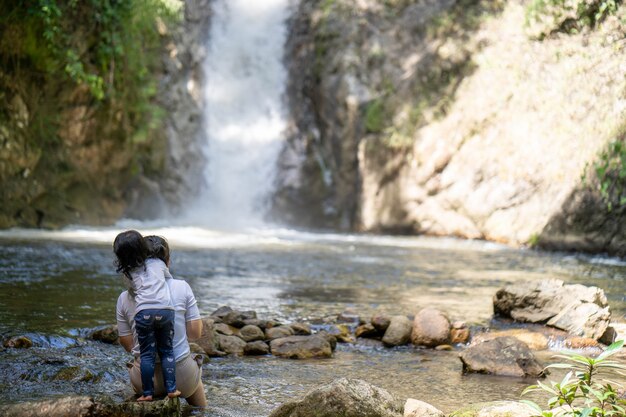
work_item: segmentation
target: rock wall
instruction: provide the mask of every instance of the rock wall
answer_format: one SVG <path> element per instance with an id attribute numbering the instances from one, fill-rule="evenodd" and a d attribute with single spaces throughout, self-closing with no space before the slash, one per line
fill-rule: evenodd
<path id="1" fill-rule="evenodd" d="M 166 39 L 162 63 L 163 70 L 159 87 L 159 101 L 166 114 L 162 131 L 167 139 L 163 151 L 164 158 L 162 171 L 138 178 L 131 186 L 130 191 L 132 196 L 126 210 L 126 215 L 140 219 L 161 216 L 175 216 L 183 210 L 190 197 L 197 195 L 205 185 L 203 172 L 206 162 L 202 145 L 205 141 L 202 126 L 202 112 L 203 100 L 201 88 L 203 81 L 203 63 L 206 56 L 206 48 L 205 43 L 208 36 L 211 13 L 211 0 L 185 0 L 184 19 L 179 27 L 169 29 L 163 28 Z"/>
<path id="2" fill-rule="evenodd" d="M 27 52 L 31 46 L 20 22 L 15 21 L 0 28 L 2 39 L 0 43 L 0 195 L 3 203 L 0 209 L 0 228 L 16 226 L 54 228 L 69 224 L 103 225 L 112 223 L 123 216 L 146 218 L 154 217 L 166 210 L 175 212 L 183 197 L 194 193 L 202 186 L 201 175 L 204 163 L 198 137 L 201 131 L 199 86 L 204 42 L 210 14 L 210 0 L 186 0 L 184 17 L 178 27 L 166 27 L 163 22 L 155 22 L 164 46 L 158 100 L 166 115 L 159 126 L 148 126 L 148 135 L 140 141 L 131 139 L 137 126 L 130 126 L 122 104 L 114 98 L 103 102 L 95 100 L 85 85 L 78 85 L 65 77 L 50 76 L 39 62 L 33 60 Z M 76 34 L 71 35 L 79 41 L 87 30 L 77 22 Z"/>
<path id="3" fill-rule="evenodd" d="M 292 116 L 292 131 L 282 159 L 283 174 L 276 200 L 276 211 L 294 213 L 292 220 L 301 225 L 344 228 L 353 230 L 405 232 L 492 240 L 516 245 L 537 244 L 547 248 L 572 249 L 626 255 L 624 211 L 618 203 L 611 208 L 595 189 L 598 181 L 588 167 L 611 140 L 623 140 L 626 116 L 624 27 L 617 16 L 611 16 L 594 28 L 568 34 L 554 31 L 537 41 L 536 28 L 526 25 L 528 2 L 463 0 L 347 1 L 303 2 L 293 17 L 288 55 L 291 78 L 287 93 Z"/>

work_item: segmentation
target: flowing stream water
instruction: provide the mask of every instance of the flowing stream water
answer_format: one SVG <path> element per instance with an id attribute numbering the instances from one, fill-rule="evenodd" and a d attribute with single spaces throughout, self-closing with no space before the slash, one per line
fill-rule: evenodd
<path id="1" fill-rule="evenodd" d="M 375 311 L 410 315 L 429 305 L 445 310 L 453 320 L 465 320 L 475 331 L 498 324 L 492 321 L 492 296 L 500 287 L 513 282 L 551 278 L 605 288 L 614 318 L 623 320 L 626 309 L 626 264 L 615 259 L 517 250 L 490 243 L 448 239 L 318 234 L 279 229 L 261 229 L 244 233 L 228 233 L 199 228 L 152 228 L 134 224 L 142 233 L 156 233 L 169 238 L 173 250 L 171 270 L 174 276 L 189 281 L 204 315 L 225 304 L 240 310 L 255 310 L 261 318 L 274 318 L 284 322 L 313 319 L 337 314 L 350 307 L 366 319 Z M 70 229 L 54 232 L 17 230 L 0 232 L 0 311 L 2 336 L 26 333 L 36 344 L 32 349 L 8 349 L 0 353 L 0 402 L 7 402 L 80 393 L 91 395 L 101 393 L 121 399 L 131 395 L 124 364 L 130 358 L 120 347 L 83 339 L 90 328 L 115 323 L 114 304 L 124 285 L 114 270 L 111 243 L 116 233 L 130 224 L 110 229 Z M 499 399 L 518 399 L 522 388 L 535 381 L 482 375 L 463 375 L 457 347 L 451 353 L 407 347 L 388 349 L 374 341 L 360 340 L 355 344 L 340 344 L 332 359 L 299 361 L 280 359 L 271 356 L 215 359 L 204 365 L 203 378 L 210 406 L 203 416 L 266 416 L 280 404 L 306 394 L 308 390 L 341 377 L 359 378 L 386 389 L 401 398 L 420 398 L 448 412 L 464 404 Z"/>

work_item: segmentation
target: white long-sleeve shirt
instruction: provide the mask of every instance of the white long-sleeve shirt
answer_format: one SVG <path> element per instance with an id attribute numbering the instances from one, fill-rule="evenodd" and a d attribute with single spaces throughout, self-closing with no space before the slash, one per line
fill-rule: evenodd
<path id="1" fill-rule="evenodd" d="M 170 291 L 166 283 L 166 279 L 173 279 L 166 265 L 161 259 L 150 258 L 145 261 L 144 266 L 137 267 L 130 272 L 135 290 L 136 312 L 148 309 L 174 309 L 171 299 Z"/>

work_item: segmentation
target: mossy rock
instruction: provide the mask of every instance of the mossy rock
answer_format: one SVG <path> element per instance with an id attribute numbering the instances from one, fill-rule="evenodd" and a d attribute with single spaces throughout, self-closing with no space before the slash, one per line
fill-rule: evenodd
<path id="1" fill-rule="evenodd" d="M 464 407 L 450 414 L 449 417 L 531 417 L 536 415 L 536 411 L 524 403 L 512 401 L 495 401 L 493 402 L 488 402 L 472 404 Z"/>
<path id="2" fill-rule="evenodd" d="M 33 346 L 32 341 L 28 337 L 24 336 L 15 336 L 5 340 L 2 345 L 5 348 L 29 348 Z"/>
<path id="3" fill-rule="evenodd" d="M 181 401 L 177 398 L 160 400 L 143 403 L 133 401 L 118 403 L 107 397 L 69 396 L 68 397 L 56 398 L 38 401 L 0 405 L 0 415 L 8 417 L 64 417 L 71 416 L 114 417 L 133 417 L 137 416 L 148 417 L 182 417 Z"/>
<path id="4" fill-rule="evenodd" d="M 174 399 L 164 398 L 166 399 L 149 402 L 140 402 L 107 403 L 102 400 L 99 405 L 100 415 L 104 416 L 119 417 L 133 416 L 154 417 L 182 417 L 182 410 L 180 398 L 172 398 Z"/>
<path id="5" fill-rule="evenodd" d="M 90 370 L 77 366 L 71 366 L 63 368 L 52 377 L 52 380 L 70 381 L 97 382 L 100 378 L 100 377 L 93 374 Z"/>

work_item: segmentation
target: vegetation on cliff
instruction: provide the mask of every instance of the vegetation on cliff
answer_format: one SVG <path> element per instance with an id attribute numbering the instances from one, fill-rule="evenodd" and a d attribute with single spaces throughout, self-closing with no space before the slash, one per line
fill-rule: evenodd
<path id="1" fill-rule="evenodd" d="M 292 65 L 291 110 L 298 125 L 291 149 L 306 149 L 300 182 L 281 184 L 277 206 L 282 211 L 305 211 L 303 223 L 360 230 L 448 235 L 560 249 L 626 254 L 623 230 L 626 176 L 623 127 L 626 86 L 624 72 L 626 9 L 619 0 L 527 0 L 523 2 L 464 0 L 434 2 L 370 0 L 355 4 L 342 0 L 303 2 L 294 23 L 290 52 L 296 62 Z M 311 207 L 320 207 L 320 214 L 310 221 Z M 297 203 L 300 199 L 308 202 L 302 209 Z"/>
<path id="2" fill-rule="evenodd" d="M 0 228 L 14 225 L 51 227 L 73 221 L 105 224 L 119 216 L 125 205 L 121 202 L 127 183 L 139 174 L 158 169 L 163 157 L 158 151 L 164 147 L 164 136 L 158 133 L 163 114 L 156 100 L 163 36 L 180 14 L 180 2 L 167 0 L 101 1 L 22 0 L 0 3 L 0 177 L 2 200 L 8 203 L 0 216 Z"/>

